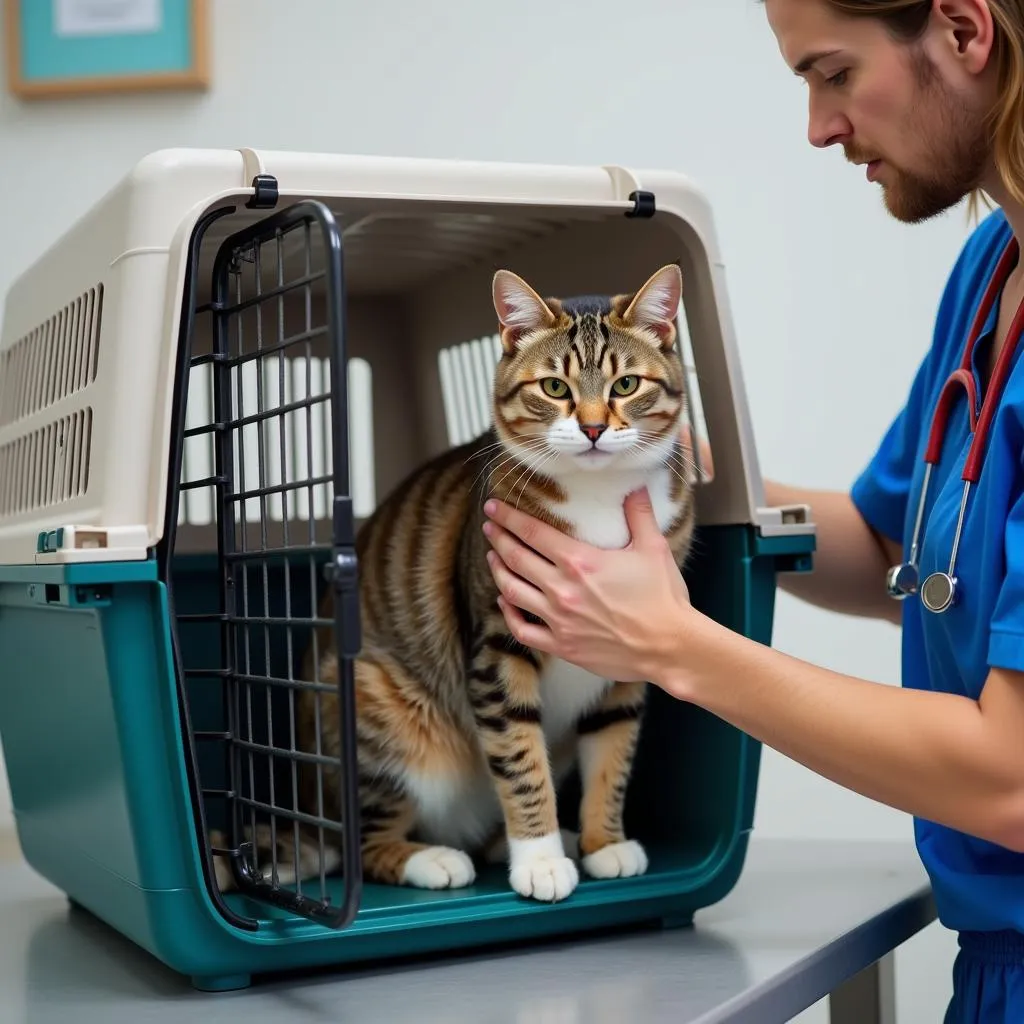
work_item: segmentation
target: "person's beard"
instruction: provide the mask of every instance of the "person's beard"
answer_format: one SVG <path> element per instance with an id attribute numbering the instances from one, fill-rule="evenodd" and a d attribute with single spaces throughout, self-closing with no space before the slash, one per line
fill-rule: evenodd
<path id="1" fill-rule="evenodd" d="M 991 138 L 986 118 L 966 104 L 963 98 L 947 87 L 925 54 L 914 49 L 911 59 L 917 89 L 914 102 L 920 111 L 926 111 L 933 124 L 908 128 L 922 143 L 920 150 L 926 171 L 910 171 L 882 156 L 887 180 L 882 186 L 885 207 L 892 216 L 903 223 L 920 223 L 947 211 L 980 186 L 991 150 Z M 880 155 L 854 145 L 845 147 L 847 159 L 853 162 L 866 162 Z"/>

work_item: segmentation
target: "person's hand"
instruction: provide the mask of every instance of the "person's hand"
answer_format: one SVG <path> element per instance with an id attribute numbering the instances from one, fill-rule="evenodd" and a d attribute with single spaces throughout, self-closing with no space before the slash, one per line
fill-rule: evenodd
<path id="1" fill-rule="evenodd" d="M 685 583 L 657 524 L 646 489 L 627 496 L 624 508 L 632 540 L 624 549 L 604 550 L 572 539 L 551 526 L 493 499 L 485 503 L 485 532 L 492 547 L 487 559 L 500 594 L 499 603 L 510 632 L 524 645 L 551 654 L 613 681 L 658 681 L 672 661 L 688 618 L 699 614 L 692 609 Z M 529 623 L 518 609 L 524 609 L 542 619 L 544 624 Z"/>

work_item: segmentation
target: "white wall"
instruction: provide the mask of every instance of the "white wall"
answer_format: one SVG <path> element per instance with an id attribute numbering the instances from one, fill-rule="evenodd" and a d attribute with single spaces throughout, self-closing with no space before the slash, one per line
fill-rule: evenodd
<path id="1" fill-rule="evenodd" d="M 861 467 L 899 403 L 928 340 L 939 290 L 968 227 L 962 212 L 917 229 L 899 226 L 884 215 L 876 191 L 836 151 L 816 152 L 805 141 L 805 89 L 784 67 L 757 0 L 592 0 L 587 4 L 533 0 L 503 6 L 471 0 L 360 4 L 321 0 L 281 5 L 270 0 L 215 0 L 214 90 L 202 97 L 163 96 L 22 105 L 0 92 L 0 195 L 4 196 L 0 295 L 15 274 L 140 156 L 156 148 L 178 145 L 271 147 L 424 156 L 659 166 L 683 170 L 705 187 L 715 205 L 757 439 L 765 473 L 787 480 L 844 488 Z M 910 838 L 908 820 L 834 786 L 766 751 L 756 823 L 760 835 L 849 839 Z M 895 683 L 899 669 L 896 630 L 818 613 L 781 599 L 776 644 L 791 653 L 854 674 Z M 940 1020 L 955 944 L 935 927 L 899 953 L 901 1021 Z M 824 1021 L 820 1005 L 805 1020 Z"/>

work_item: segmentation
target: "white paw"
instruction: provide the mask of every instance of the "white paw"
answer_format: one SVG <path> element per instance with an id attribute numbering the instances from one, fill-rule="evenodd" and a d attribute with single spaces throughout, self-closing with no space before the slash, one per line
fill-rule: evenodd
<path id="1" fill-rule="evenodd" d="M 567 898 L 575 889 L 579 880 L 578 870 L 574 862 L 564 855 L 561 836 L 558 832 L 536 839 L 510 840 L 510 862 L 509 879 L 511 887 L 520 895 L 546 902 L 555 902 Z"/>
<path id="2" fill-rule="evenodd" d="M 642 846 L 634 840 L 627 840 L 622 842 L 609 845 L 583 858 L 582 864 L 585 872 L 593 878 L 610 878 L 636 876 L 646 872 L 648 865 L 648 858 Z"/>
<path id="3" fill-rule="evenodd" d="M 494 864 L 507 863 L 509 858 L 509 850 L 507 838 L 503 836 L 498 839 L 487 849 L 485 857 L 487 863 Z M 579 833 L 562 828 L 560 834 L 562 842 L 566 855 L 573 859 L 578 859 Z"/>
<path id="4" fill-rule="evenodd" d="M 573 861 L 565 856 L 560 858 L 539 858 L 530 864 L 522 864 L 510 870 L 509 879 L 512 888 L 523 897 L 530 897 L 545 902 L 555 902 L 565 899 L 575 890 L 579 879 L 577 867 Z"/>
<path id="5" fill-rule="evenodd" d="M 475 879 L 475 870 L 472 860 L 463 852 L 455 849 L 438 846 L 419 851 L 411 856 L 404 867 L 402 879 L 404 884 L 420 888 L 431 889 L 460 888 L 471 884 Z"/>

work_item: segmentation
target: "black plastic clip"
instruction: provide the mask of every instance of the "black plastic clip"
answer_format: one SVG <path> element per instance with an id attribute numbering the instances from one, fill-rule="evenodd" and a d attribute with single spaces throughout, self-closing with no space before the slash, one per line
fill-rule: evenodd
<path id="1" fill-rule="evenodd" d="M 643 218 L 648 219 L 654 216 L 656 209 L 656 200 L 653 192 L 642 190 L 638 190 L 630 193 L 628 197 L 634 204 L 632 209 L 625 211 L 626 218 Z"/>
<path id="2" fill-rule="evenodd" d="M 271 209 L 276 206 L 279 198 L 278 180 L 272 175 L 266 174 L 258 174 L 253 178 L 252 183 L 254 194 L 246 204 L 247 209 Z"/>
<path id="3" fill-rule="evenodd" d="M 333 555 L 330 577 L 336 591 L 344 589 L 355 589 L 358 584 L 358 562 L 355 547 L 335 548 Z"/>
<path id="4" fill-rule="evenodd" d="M 340 651 L 341 656 L 352 658 L 357 656 L 361 648 L 361 622 L 359 602 L 359 587 L 358 558 L 354 547 L 336 547 L 333 551 L 329 576 L 335 597 L 335 620 L 339 635 Z"/>

